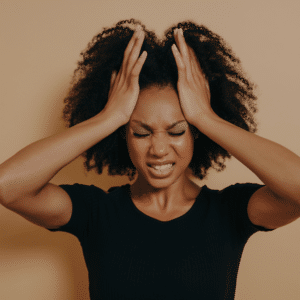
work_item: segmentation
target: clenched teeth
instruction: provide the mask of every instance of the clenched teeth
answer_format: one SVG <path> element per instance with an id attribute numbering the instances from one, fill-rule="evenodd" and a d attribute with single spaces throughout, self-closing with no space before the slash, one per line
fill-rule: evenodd
<path id="1" fill-rule="evenodd" d="M 157 170 L 162 170 L 170 168 L 174 165 L 172 164 L 167 164 L 165 165 L 160 165 L 162 166 L 155 165 L 151 165 L 151 167 Z"/>

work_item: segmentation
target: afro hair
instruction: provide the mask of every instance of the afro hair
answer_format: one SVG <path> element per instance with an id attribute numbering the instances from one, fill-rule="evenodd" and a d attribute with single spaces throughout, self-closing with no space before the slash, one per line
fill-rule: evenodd
<path id="1" fill-rule="evenodd" d="M 122 63 L 125 49 L 134 32 L 136 26 L 140 24 L 145 34 L 141 52 L 147 50 L 147 58 L 140 73 L 139 80 L 140 90 L 153 86 L 171 86 L 178 93 L 177 89 L 178 71 L 171 47 L 175 42 L 173 33 L 176 28 L 182 28 L 186 42 L 194 51 L 200 63 L 202 69 L 209 83 L 212 109 L 219 117 L 249 132 L 256 132 L 257 125 L 254 119 L 257 98 L 253 92 L 254 85 L 247 79 L 241 67 L 240 61 L 222 38 L 204 26 L 200 26 L 191 21 L 181 22 L 165 31 L 165 35 L 163 40 L 158 39 L 154 32 L 146 30 L 139 20 L 131 19 L 118 22 L 115 27 L 105 29 L 100 33 L 96 35 L 81 54 L 81 58 L 75 71 L 68 96 L 64 99 L 65 105 L 62 115 L 69 127 L 73 126 L 90 118 L 101 112 L 107 103 L 110 86 L 110 79 L 113 71 L 119 71 Z M 124 125 L 82 154 L 85 158 L 84 165 L 87 171 L 95 168 L 98 174 L 102 174 L 103 166 L 108 166 L 108 175 L 128 175 L 130 182 L 135 177 L 136 170 L 128 154 L 126 140 L 122 137 L 126 125 Z M 225 159 L 232 157 L 227 151 L 191 125 L 193 133 L 199 135 L 194 144 L 194 153 L 189 166 L 194 176 L 200 179 L 204 178 L 211 167 L 219 171 L 225 169 Z"/>

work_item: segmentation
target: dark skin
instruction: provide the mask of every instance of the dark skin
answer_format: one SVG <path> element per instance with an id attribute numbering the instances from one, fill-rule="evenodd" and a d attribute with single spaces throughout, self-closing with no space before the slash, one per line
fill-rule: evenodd
<path id="1" fill-rule="evenodd" d="M 153 87 L 141 91 L 136 105 L 127 128 L 127 145 L 130 157 L 138 172 L 138 177 L 134 184 L 131 185 L 131 194 L 133 202 L 142 212 L 156 219 L 163 221 L 167 221 L 179 217 L 188 211 L 194 203 L 197 196 L 200 192 L 201 188 L 190 180 L 188 176 L 188 167 L 193 156 L 194 144 L 194 140 L 188 124 L 185 119 L 181 109 L 177 93 L 173 88 L 168 87 L 162 88 Z M 164 162 L 171 161 L 175 163 L 173 169 L 169 175 L 163 178 L 156 178 L 156 176 L 148 165 L 157 162 Z M 180 122 L 171 129 L 165 129 L 176 122 Z M 146 128 L 139 123 L 141 122 L 145 123 L 151 128 Z"/>
<path id="2" fill-rule="evenodd" d="M 287 224 L 295 220 L 300 217 L 300 157 L 284 147 L 276 143 L 244 130 L 222 119 L 215 114 L 210 106 L 210 96 L 204 75 L 193 51 L 185 42 L 181 29 L 174 32 L 176 44 L 171 47 L 178 67 L 178 84 L 179 98 L 182 109 L 187 121 L 193 125 L 200 131 L 229 152 L 253 172 L 261 179 L 265 186 L 257 190 L 252 196 L 249 201 L 248 208 L 248 214 L 250 219 L 254 224 L 268 228 L 276 228 Z"/>
<path id="3" fill-rule="evenodd" d="M 249 201 L 248 208 L 248 215 L 253 224 L 269 228 L 275 228 L 286 225 L 300 217 L 300 157 L 283 146 L 242 129 L 222 119 L 215 114 L 210 105 L 210 96 L 209 87 L 198 61 L 192 49 L 186 44 L 183 34 L 180 30 L 174 30 L 175 44 L 171 47 L 178 69 L 178 81 L 177 85 L 180 106 L 185 120 L 211 139 L 225 149 L 257 175 L 265 185 L 254 193 Z M 124 110 L 119 110 L 125 117 L 125 124 L 129 122 L 137 101 L 137 97 L 139 93 L 137 75 L 130 82 L 133 86 L 130 91 L 135 91 L 135 97 L 123 98 Z M 156 213 L 161 214 L 159 207 L 165 207 L 167 202 L 172 203 L 178 194 L 169 192 L 159 195 L 151 188 L 146 194 L 149 200 L 152 194 L 162 198 L 156 200 Z M 131 54 L 128 60 L 132 65 L 138 65 L 145 57 L 138 58 L 142 43 L 138 40 L 129 43 Z M 115 97 L 114 113 L 120 107 L 118 97 Z M 116 81 L 121 78 L 119 73 Z M 170 205 L 168 211 L 173 211 Z"/>

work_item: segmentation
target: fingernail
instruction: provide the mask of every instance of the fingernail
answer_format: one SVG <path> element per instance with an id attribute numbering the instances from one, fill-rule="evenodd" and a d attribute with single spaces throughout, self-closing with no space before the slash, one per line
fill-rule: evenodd
<path id="1" fill-rule="evenodd" d="M 141 25 L 138 24 L 136 27 L 136 31 L 140 31 L 142 29 Z"/>
<path id="2" fill-rule="evenodd" d="M 183 36 L 183 31 L 181 27 L 179 30 L 179 31 L 182 36 Z"/>

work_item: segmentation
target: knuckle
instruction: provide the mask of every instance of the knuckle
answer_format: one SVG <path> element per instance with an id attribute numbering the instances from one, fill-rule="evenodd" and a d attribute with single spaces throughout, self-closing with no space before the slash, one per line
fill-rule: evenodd
<path id="1" fill-rule="evenodd" d="M 179 67 L 180 70 L 185 71 L 186 71 L 186 65 L 184 64 L 180 64 Z"/>
<path id="2" fill-rule="evenodd" d="M 134 90 L 137 88 L 138 84 L 138 77 L 137 75 L 133 75 L 133 77 L 132 75 L 130 81 L 130 85 L 129 87 Z"/>
<path id="3" fill-rule="evenodd" d="M 133 69 L 130 75 L 132 79 L 133 78 L 136 78 L 139 74 L 138 70 L 134 69 Z"/>
<path id="4" fill-rule="evenodd" d="M 188 72 L 185 77 L 186 77 L 186 81 L 191 82 L 193 79 L 193 75 L 189 72 Z"/>
<path id="5" fill-rule="evenodd" d="M 132 51 L 129 56 L 128 59 L 128 63 L 129 61 L 131 65 L 136 59 L 136 53 L 133 51 Z"/>

